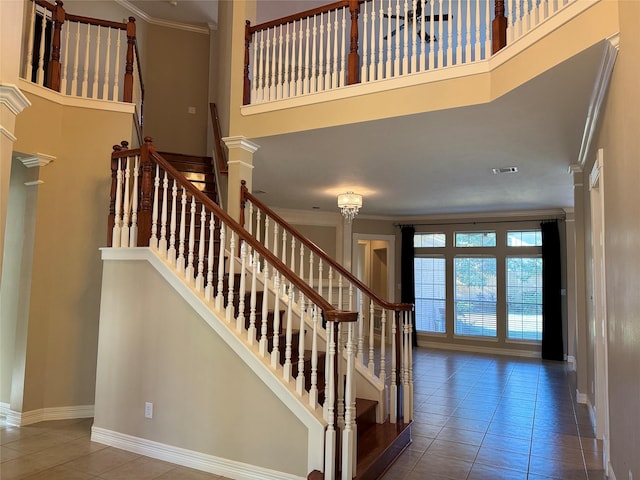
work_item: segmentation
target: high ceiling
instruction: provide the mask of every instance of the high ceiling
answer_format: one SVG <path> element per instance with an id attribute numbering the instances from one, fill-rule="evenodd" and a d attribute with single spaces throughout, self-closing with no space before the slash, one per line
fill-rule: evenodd
<path id="1" fill-rule="evenodd" d="M 577 162 L 594 85 L 602 56 L 603 45 L 596 45 L 559 65 L 491 103 L 487 104 L 293 134 L 251 139 L 260 146 L 254 157 L 253 190 L 262 191 L 261 200 L 274 207 L 336 212 L 336 194 L 351 189 L 365 195 L 361 215 L 393 216 L 554 209 L 573 206 L 573 183 L 568 167 Z M 167 1 L 132 1 L 152 16 L 184 22 L 202 23 L 205 9 L 217 22 L 212 0 L 179 0 L 175 7 Z M 518 173 L 495 175 L 492 168 L 518 167 Z M 293 5 L 297 2 L 261 0 L 265 5 Z"/>

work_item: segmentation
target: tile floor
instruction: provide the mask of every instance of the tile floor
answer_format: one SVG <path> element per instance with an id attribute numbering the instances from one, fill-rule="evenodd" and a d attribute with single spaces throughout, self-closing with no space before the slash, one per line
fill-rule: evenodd
<path id="1" fill-rule="evenodd" d="M 414 360 L 415 418 L 412 443 L 397 462 L 384 476 L 384 480 L 550 480 L 600 480 L 604 478 L 600 442 L 595 440 L 586 407 L 574 402 L 575 376 L 560 363 L 518 358 L 417 349 Z M 219 480 L 224 478 L 90 442 L 91 419 L 43 422 L 19 428 L 7 426 L 0 417 L 0 479 L 5 480 L 128 480 Z"/>

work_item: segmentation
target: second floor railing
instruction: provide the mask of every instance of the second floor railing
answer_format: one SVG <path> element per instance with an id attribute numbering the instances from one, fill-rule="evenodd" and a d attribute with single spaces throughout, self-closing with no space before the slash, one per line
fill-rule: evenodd
<path id="1" fill-rule="evenodd" d="M 22 77 L 29 81 L 69 96 L 132 103 L 137 106 L 138 124 L 142 125 L 142 109 L 144 97 L 144 85 L 142 79 L 139 54 L 137 45 L 135 18 L 129 17 L 127 24 L 69 14 L 64 9 L 63 2 L 58 0 L 53 4 L 43 0 L 31 0 L 28 11 L 25 30 L 27 50 L 24 55 Z"/>
<path id="2" fill-rule="evenodd" d="M 273 21 L 253 26 L 247 21 L 245 31 L 244 104 L 257 104 L 334 90 L 351 84 L 371 82 L 485 60 L 508 44 L 512 43 L 575 0 L 342 0 L 332 4 Z"/>

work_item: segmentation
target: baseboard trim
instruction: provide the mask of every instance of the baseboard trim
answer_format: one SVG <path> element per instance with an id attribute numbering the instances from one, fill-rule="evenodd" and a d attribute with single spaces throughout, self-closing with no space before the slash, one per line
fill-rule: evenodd
<path id="1" fill-rule="evenodd" d="M 505 355 L 532 358 L 540 358 L 541 356 L 539 352 L 504 348 L 490 347 L 474 345 L 467 345 L 448 343 L 435 342 L 425 341 L 418 338 L 418 346 L 422 347 L 439 349 L 457 351 L 471 352 L 489 354 Z"/>
<path id="2" fill-rule="evenodd" d="M 255 466 L 198 452 L 156 442 L 97 427 L 92 427 L 91 440 L 102 444 L 191 468 L 240 480 L 305 480 L 306 477 L 301 477 Z"/>
<path id="3" fill-rule="evenodd" d="M 44 421 L 63 420 L 82 418 L 90 418 L 94 416 L 94 405 L 73 406 L 65 407 L 56 407 L 46 408 L 24 412 L 18 412 L 10 409 L 10 405 L 3 402 L 0 406 L 0 413 L 6 417 L 7 424 L 15 426 L 24 426 Z"/>

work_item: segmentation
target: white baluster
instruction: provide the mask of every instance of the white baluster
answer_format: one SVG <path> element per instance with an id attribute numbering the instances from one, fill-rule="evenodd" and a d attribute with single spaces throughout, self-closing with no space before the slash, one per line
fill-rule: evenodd
<path id="1" fill-rule="evenodd" d="M 119 86 L 120 66 L 121 44 L 122 31 L 118 30 L 116 32 L 116 55 L 114 67 L 114 77 L 113 100 L 118 102 L 119 98 Z"/>
<path id="2" fill-rule="evenodd" d="M 41 34 L 39 50 L 39 57 L 37 73 L 37 78 L 36 83 L 40 85 L 44 85 L 45 81 L 44 75 L 45 49 L 45 41 L 46 35 L 45 35 L 47 23 L 47 9 L 44 9 L 42 13 L 41 26 Z"/>
<path id="3" fill-rule="evenodd" d="M 324 16 L 322 11 L 320 15 L 319 49 L 318 62 L 318 66 L 319 70 L 318 72 L 317 91 L 323 91 L 325 87 L 324 82 L 324 77 L 323 68 L 325 61 L 325 56 L 324 33 L 325 29 L 324 22 Z"/>
<path id="4" fill-rule="evenodd" d="M 255 31 L 252 38 L 253 50 L 253 56 L 252 73 L 251 90 L 251 104 L 259 103 L 258 96 L 258 75 L 257 75 L 262 58 L 258 54 L 258 45 L 259 43 L 257 35 L 256 36 Z"/>
<path id="5" fill-rule="evenodd" d="M 167 249 L 167 230 L 168 208 L 168 186 L 169 182 L 168 178 L 168 174 L 165 170 L 162 186 L 162 203 L 160 225 L 160 236 L 158 244 L 158 249 L 162 257 L 166 257 Z"/>
<path id="6" fill-rule="evenodd" d="M 369 341 L 368 364 L 368 368 L 371 375 L 375 374 L 374 364 L 375 366 L 374 355 L 375 325 L 375 313 L 374 302 L 369 298 Z"/>
<path id="7" fill-rule="evenodd" d="M 403 50 L 402 57 L 402 69 L 396 72 L 397 76 L 408 73 L 408 54 L 409 56 L 408 47 L 409 39 L 408 35 L 409 31 L 409 27 L 406 23 L 408 19 L 408 11 L 409 9 L 407 0 L 404 0 L 404 12 L 405 20 L 404 22 L 405 28 L 403 28 L 402 43 Z M 411 31 L 415 32 L 415 28 Z"/>
<path id="8" fill-rule="evenodd" d="M 229 249 L 230 251 L 229 264 L 229 272 L 227 290 L 227 295 L 226 318 L 227 322 L 231 322 L 233 318 L 234 310 L 234 294 L 235 272 L 235 247 L 236 233 L 232 230 L 231 232 Z"/>
<path id="9" fill-rule="evenodd" d="M 334 405 L 335 399 L 334 367 L 335 365 L 336 349 L 334 331 L 334 322 L 328 322 L 328 352 L 326 356 L 326 384 L 325 388 L 326 392 L 325 407 L 325 419 L 328 423 L 325 435 L 325 466 L 324 470 L 327 475 L 332 479 L 336 460 L 335 450 L 336 446 L 335 411 Z"/>
<path id="10" fill-rule="evenodd" d="M 277 67 L 276 63 L 277 45 L 277 34 L 275 26 L 273 32 L 273 37 L 271 42 L 271 46 L 272 50 L 270 52 L 271 63 L 269 93 L 269 100 L 273 100 L 277 99 L 276 93 L 277 91 Z"/>
<path id="11" fill-rule="evenodd" d="M 385 42 L 384 33 L 384 11 L 383 0 L 379 0 L 379 7 L 378 18 L 379 22 L 378 37 L 378 53 L 377 74 L 376 79 L 380 79 L 384 78 L 384 40 Z"/>
<path id="12" fill-rule="evenodd" d="M 290 27 L 290 23 L 287 23 L 286 27 L 285 42 L 285 56 L 284 75 L 285 81 L 283 85 L 282 98 L 289 98 L 290 96 L 291 85 L 290 62 L 290 51 L 291 47 L 289 27 Z"/>
<path id="13" fill-rule="evenodd" d="M 76 28 L 75 45 L 73 65 L 72 71 L 71 94 L 74 96 L 78 95 L 78 81 L 79 59 L 79 53 L 80 27 L 80 23 L 76 21 Z"/>
<path id="14" fill-rule="evenodd" d="M 195 232 L 195 228 L 196 206 L 195 198 L 196 197 L 192 196 L 190 211 L 190 221 L 188 241 L 188 249 L 187 266 L 185 270 L 185 276 L 189 284 L 192 284 L 194 279 L 194 264 Z"/>
<path id="15" fill-rule="evenodd" d="M 343 277 L 341 274 L 338 279 L 338 309 L 343 309 Z"/>
<path id="16" fill-rule="evenodd" d="M 30 82 L 32 81 L 33 69 L 33 56 L 35 36 L 36 12 L 36 3 L 32 1 L 31 7 L 31 11 L 29 17 L 28 51 L 27 55 L 26 74 L 26 79 Z"/>
<path id="17" fill-rule="evenodd" d="M 463 48 L 462 41 L 462 9 L 461 2 L 458 1 L 457 4 L 458 8 L 457 13 L 457 24 L 456 45 L 456 49 L 455 64 L 463 64 L 464 62 L 462 55 Z M 449 23 L 453 22 L 451 19 Z M 468 29 L 467 31 L 466 31 L 468 36 Z"/>
<path id="18" fill-rule="evenodd" d="M 205 241 L 206 219 L 206 212 L 204 204 L 202 206 L 200 218 L 200 231 L 199 240 L 198 261 L 197 276 L 196 278 L 195 287 L 198 292 L 202 292 L 204 287 L 204 263 Z"/>
<path id="19" fill-rule="evenodd" d="M 347 36 L 346 23 L 346 13 L 347 9 L 345 6 L 342 10 L 343 13 L 342 18 L 342 28 L 341 55 L 341 59 L 339 81 L 339 86 L 341 87 L 345 86 L 346 82 L 346 60 L 347 57 L 346 52 L 346 40 Z"/>
<path id="20" fill-rule="evenodd" d="M 322 88 L 328 90 L 336 87 L 331 82 L 331 68 L 332 62 L 331 55 L 332 25 L 330 11 L 327 14 L 327 41 L 325 66 L 324 77 L 324 87 Z"/>
<path id="21" fill-rule="evenodd" d="M 332 306 L 333 304 L 333 268 L 330 264 L 328 274 L 328 293 L 327 297 L 328 301 Z"/>
<path id="22" fill-rule="evenodd" d="M 347 323 L 347 330 L 346 359 L 346 375 L 344 400 L 345 404 L 344 427 L 342 438 L 342 479 L 352 479 L 355 473 L 354 461 L 356 456 L 357 448 L 356 444 L 357 440 L 355 418 L 356 414 L 355 407 L 355 367 L 355 347 L 353 339 L 353 331 L 354 327 L 352 323 Z"/>
<path id="23" fill-rule="evenodd" d="M 85 54 L 83 68 L 83 73 L 81 81 L 81 96 L 86 98 L 88 95 L 88 77 L 89 73 L 88 69 L 89 65 L 90 38 L 91 31 L 89 23 L 87 27 L 85 42 Z"/>
<path id="24" fill-rule="evenodd" d="M 99 63 L 100 52 L 101 34 L 101 30 L 100 26 L 96 26 L 97 33 L 95 49 L 94 72 L 93 82 L 92 87 L 92 98 L 98 98 L 98 85 Z"/>
<path id="25" fill-rule="evenodd" d="M 295 91 L 297 97 L 303 93 L 303 84 L 304 64 L 302 55 L 303 53 L 303 45 L 304 41 L 303 34 L 303 23 L 301 19 L 299 23 L 298 43 L 297 66 L 297 71 L 296 86 Z"/>
<path id="26" fill-rule="evenodd" d="M 411 72 L 417 72 L 417 61 L 418 57 L 417 52 L 417 40 L 416 42 L 417 34 L 416 36 L 417 30 L 416 26 L 417 24 L 417 19 L 415 14 L 417 6 L 417 0 L 412 0 L 412 9 L 414 13 L 412 16 L 412 42 L 411 57 L 412 61 L 411 66 Z"/>
<path id="27" fill-rule="evenodd" d="M 264 37 L 264 30 L 260 30 L 260 51 L 258 64 L 259 68 L 259 77 L 258 81 L 259 85 L 258 92 L 258 101 L 261 102 L 265 101 L 265 86 L 266 82 L 265 78 L 266 74 L 265 69 L 265 65 L 268 60 L 266 60 L 264 46 L 265 48 Z"/>
<path id="28" fill-rule="evenodd" d="M 390 398 L 390 423 L 397 423 L 398 409 L 397 400 L 398 389 L 397 391 L 396 376 L 397 375 L 396 368 L 396 325 L 398 321 L 398 315 L 395 315 L 392 321 L 391 330 L 391 375 Z"/>
<path id="29" fill-rule="evenodd" d="M 521 0 L 515 0 L 515 9 L 514 28 L 515 32 L 514 33 L 516 39 L 521 37 L 523 33 L 523 22 L 521 6 Z M 511 12 L 513 17 L 513 9 Z"/>
<path id="30" fill-rule="evenodd" d="M 484 59 L 491 57 L 491 22 L 490 1 L 488 0 L 485 3 L 485 50 Z"/>
<path id="31" fill-rule="evenodd" d="M 411 316 L 410 312 L 405 312 L 406 321 L 408 326 L 408 333 L 409 341 L 407 346 L 408 356 L 408 380 L 407 391 L 403 392 L 408 401 L 408 405 L 405 405 L 405 424 L 414 419 L 413 410 L 413 399 L 414 397 L 413 390 L 413 327 L 411 321 Z"/>
<path id="32" fill-rule="evenodd" d="M 466 3 L 466 9 L 465 16 L 466 14 L 465 23 L 465 55 L 464 62 L 468 63 L 472 61 L 472 41 L 471 18 L 471 0 Z M 476 6 L 479 2 L 479 0 L 474 0 Z M 477 29 L 476 34 L 477 36 Z"/>
<path id="33" fill-rule="evenodd" d="M 286 265 L 287 261 L 286 249 L 287 243 L 287 233 L 286 228 L 283 227 L 282 234 L 282 243 L 281 256 L 280 258 L 282 262 Z"/>
<path id="34" fill-rule="evenodd" d="M 67 28 L 64 29 L 65 41 L 64 51 L 63 55 L 62 60 L 63 65 L 61 69 L 61 94 L 67 95 L 68 78 L 69 52 L 70 24 L 67 24 Z"/>
<path id="35" fill-rule="evenodd" d="M 309 405 L 314 409 L 318 404 L 318 390 L 317 386 L 318 380 L 318 348 L 317 341 L 319 316 L 317 307 L 314 306 L 310 311 L 312 316 L 312 339 L 311 362 L 310 382 L 309 399 Z M 328 380 L 326 380 L 325 385 L 327 384 Z"/>
<path id="36" fill-rule="evenodd" d="M 444 27 L 443 14 L 443 0 L 438 0 L 438 9 L 440 17 L 440 22 L 438 22 L 438 40 L 439 38 L 438 47 L 437 64 L 437 68 L 442 68 L 444 64 L 444 55 L 443 48 L 444 40 L 443 31 Z"/>
<path id="37" fill-rule="evenodd" d="M 158 248 L 157 228 L 158 214 L 158 206 L 159 198 L 158 193 L 160 180 L 159 171 L 159 167 L 160 166 L 156 165 L 156 170 L 154 178 L 154 191 L 152 213 L 152 222 L 151 229 L 150 248 Z"/>
<path id="38" fill-rule="evenodd" d="M 360 363 L 360 364 L 364 365 L 363 351 L 364 349 L 364 326 L 365 320 L 363 302 L 364 302 L 363 295 L 359 295 L 358 320 L 358 328 L 357 351 L 357 357 Z"/>
<path id="39" fill-rule="evenodd" d="M 430 9 L 429 32 L 430 37 L 429 60 L 429 68 L 434 69 L 436 65 L 435 64 L 436 35 L 435 30 L 435 20 L 434 7 L 436 0 L 430 0 Z"/>
<path id="40" fill-rule="evenodd" d="M 257 281 L 259 260 L 258 257 L 258 253 L 254 250 L 252 257 L 252 269 L 251 290 L 250 303 L 249 326 L 247 333 L 247 339 L 249 344 L 252 345 L 256 342 L 256 318 L 257 296 Z"/>
<path id="41" fill-rule="evenodd" d="M 481 58 L 481 37 L 480 4 L 480 0 L 475 0 L 475 29 L 474 50 L 475 48 L 474 57 L 474 61 L 479 61 Z M 486 0 L 486 4 L 488 5 L 490 1 Z M 487 17 L 484 22 L 489 21 Z"/>
<path id="42" fill-rule="evenodd" d="M 453 65 L 453 20 L 449 20 L 451 21 L 446 22 L 447 28 L 447 66 Z M 451 0 L 448 0 L 448 6 L 446 10 L 447 12 L 451 12 Z"/>
<path id="43" fill-rule="evenodd" d="M 176 243 L 177 213 L 177 183 L 174 178 L 171 194 L 171 210 L 169 240 L 169 246 L 167 252 L 167 259 L 171 265 L 175 265 L 176 261 Z"/>
<path id="44" fill-rule="evenodd" d="M 138 231 L 138 226 L 137 222 L 138 214 L 138 197 L 139 187 L 138 189 L 139 181 L 139 162 L 140 158 L 137 154 L 135 157 L 133 174 L 134 182 L 132 193 L 132 216 L 129 240 L 129 247 L 137 247 Z"/>
<path id="45" fill-rule="evenodd" d="M 114 225 L 112 235 L 112 247 L 116 248 L 120 247 L 121 235 L 121 226 L 122 222 L 121 217 L 121 203 L 123 175 L 121 164 L 121 160 L 119 157 L 116 175 L 116 192 L 114 214 Z"/>
<path id="46" fill-rule="evenodd" d="M 318 285 L 317 289 L 320 296 L 323 296 L 323 286 L 322 288 L 324 276 L 323 275 L 323 262 L 321 257 L 319 257 L 318 262 Z"/>
<path id="47" fill-rule="evenodd" d="M 279 273 L 274 269 L 274 293 L 275 293 L 273 317 L 273 342 L 271 354 L 271 366 L 275 369 L 280 361 L 279 337 L 280 331 L 280 297 L 279 293 L 280 283 L 280 278 Z"/>
<path id="48" fill-rule="evenodd" d="M 266 258 L 265 257 L 263 268 L 264 288 L 263 299 L 262 303 L 261 328 L 259 344 L 259 351 L 261 356 L 266 357 L 268 348 L 268 306 L 267 283 L 269 266 Z"/>
<path id="49" fill-rule="evenodd" d="M 381 316 L 381 345 L 380 352 L 381 356 L 380 365 L 379 377 L 382 382 L 386 385 L 386 348 L 386 309 L 383 309 Z"/>
<path id="50" fill-rule="evenodd" d="M 212 300 L 214 288 L 213 284 L 214 276 L 213 278 L 214 258 L 214 244 L 215 222 L 214 213 L 210 212 L 209 229 L 208 256 L 207 265 L 207 283 L 205 289 L 205 298 L 208 303 Z M 175 194 L 174 196 L 173 212 L 175 212 Z M 172 214 L 173 225 L 175 223 L 175 215 Z M 173 248 L 173 254 L 175 258 L 175 248 Z M 175 225 L 172 228 L 173 231 L 175 229 Z M 175 189 L 175 182 L 174 187 Z"/>
<path id="51" fill-rule="evenodd" d="M 240 274 L 240 278 L 238 298 L 238 312 L 236 318 L 236 331 L 240 333 L 244 327 L 245 329 L 245 318 L 244 314 L 245 310 L 246 277 L 246 243 L 239 238 L 240 243 L 241 241 L 240 248 L 241 267 Z"/>
<path id="52" fill-rule="evenodd" d="M 393 71 L 390 76 L 398 76 L 400 72 L 400 40 L 402 32 L 400 28 L 400 18 L 401 14 L 400 9 L 400 0 L 395 0 L 395 34 L 391 37 L 395 40 Z"/>
<path id="53" fill-rule="evenodd" d="M 129 246 L 129 231 L 130 209 L 131 205 L 130 204 L 130 157 L 127 157 L 125 165 L 124 180 L 124 190 L 123 211 L 121 235 L 120 245 L 124 247 Z"/>
<path id="54" fill-rule="evenodd" d="M 310 40 L 310 36 L 309 17 L 306 18 L 305 37 L 305 51 L 304 68 L 303 89 L 302 93 L 306 95 L 309 93 L 309 71 L 310 73 L 309 64 L 309 56 Z"/>
<path id="55" fill-rule="evenodd" d="M 289 282 L 288 293 L 288 298 L 287 319 L 285 339 L 285 361 L 283 367 L 283 378 L 287 383 L 292 377 L 292 363 L 293 319 L 293 312 L 292 307 L 294 300 L 293 284 Z M 303 335 L 301 331 L 299 335 Z"/>
<path id="56" fill-rule="evenodd" d="M 314 16 L 313 19 L 312 44 L 311 74 L 310 93 L 313 93 L 317 91 L 317 71 L 316 67 L 317 57 L 317 33 L 316 16 Z"/>
<path id="57" fill-rule="evenodd" d="M 296 241 L 294 236 L 293 235 L 291 236 L 291 240 L 290 251 L 291 251 L 289 268 L 294 272 L 295 272 L 296 249 Z"/>
<path id="58" fill-rule="evenodd" d="M 109 95 L 108 96 L 109 88 L 110 62 L 111 40 L 111 27 L 107 27 L 107 43 L 105 59 L 104 72 L 104 77 L 100 94 L 100 99 L 108 99 Z"/>
<path id="59" fill-rule="evenodd" d="M 299 272 L 298 274 L 301 279 L 304 279 L 304 256 L 305 248 L 304 250 L 304 245 L 301 241 L 300 247 L 299 258 Z M 303 290 L 300 290 L 299 295 L 299 300 L 300 308 L 303 309 L 304 307 L 304 295 L 302 291 Z"/>
<path id="60" fill-rule="evenodd" d="M 412 396 L 410 386 L 410 371 L 409 366 L 410 362 L 411 344 L 410 322 L 407 312 L 404 312 L 403 317 L 403 330 L 404 334 L 403 349 L 403 372 L 402 379 L 403 383 L 402 387 L 403 395 L 403 423 L 409 423 L 411 416 L 411 398 Z"/>
<path id="61" fill-rule="evenodd" d="M 186 209 L 187 197 L 185 188 L 183 186 L 182 190 L 181 203 L 181 212 L 179 234 L 179 239 L 178 256 L 176 264 L 177 272 L 182 273 L 185 268 L 185 249 L 186 215 Z"/>
<path id="62" fill-rule="evenodd" d="M 215 307 L 218 311 L 222 309 L 224 291 L 224 281 L 223 283 L 224 275 L 225 251 L 226 240 L 225 236 L 226 228 L 225 224 L 221 223 L 220 230 L 220 243 L 218 260 L 217 283 L 217 289 L 215 303 Z"/>
<path id="63" fill-rule="evenodd" d="M 376 68 L 375 61 L 376 57 L 375 52 L 376 34 L 375 30 L 376 22 L 376 17 L 375 0 L 372 0 L 371 4 L 370 25 L 371 32 L 370 39 L 370 52 L 368 76 L 368 80 L 372 81 L 376 79 L 375 76 Z"/>
<path id="64" fill-rule="evenodd" d="M 384 78 L 388 78 L 392 76 L 392 64 L 391 62 L 393 57 L 392 52 L 392 44 L 393 40 L 392 31 L 393 31 L 392 26 L 392 0 L 388 0 L 387 11 L 387 34 L 385 39 L 386 43 L 386 56 L 385 71 Z"/>
<path id="65" fill-rule="evenodd" d="M 283 88 L 284 80 L 283 73 L 284 75 L 283 66 L 283 37 L 282 33 L 284 28 L 281 26 L 277 28 L 279 33 L 278 40 L 278 62 L 277 66 L 278 70 L 278 80 L 276 92 L 276 98 L 281 99 L 283 98 Z"/>
<path id="66" fill-rule="evenodd" d="M 421 16 L 420 25 L 421 29 L 420 36 L 420 71 L 426 71 L 426 55 L 427 57 L 426 48 L 426 41 L 427 29 L 425 12 L 426 4 L 426 0 L 419 0 L 421 7 Z"/>
<path id="67" fill-rule="evenodd" d="M 529 2 L 528 0 L 523 0 L 523 33 L 524 33 L 528 32 L 531 28 L 531 20 Z"/>

